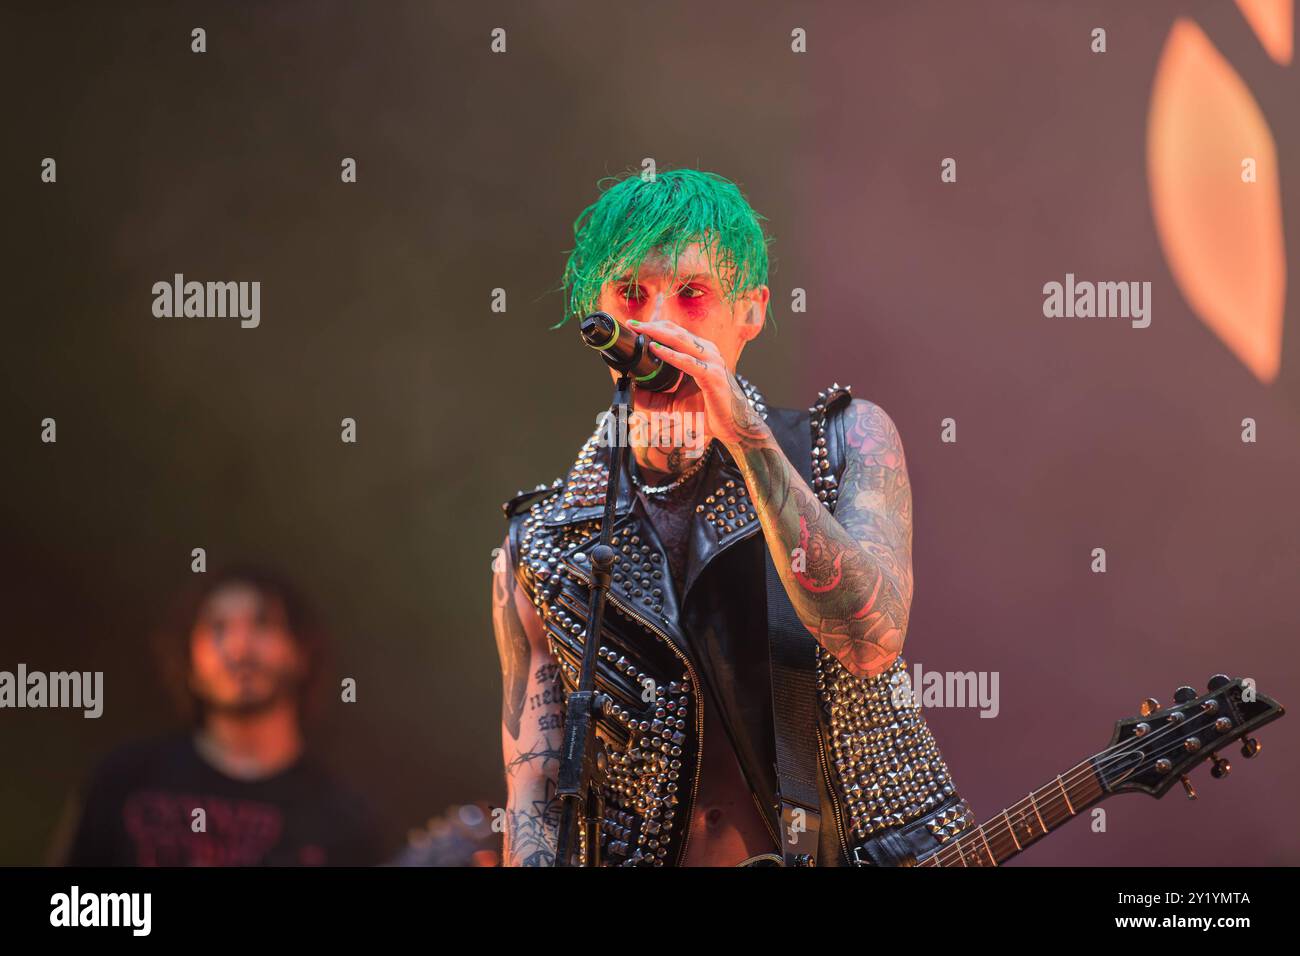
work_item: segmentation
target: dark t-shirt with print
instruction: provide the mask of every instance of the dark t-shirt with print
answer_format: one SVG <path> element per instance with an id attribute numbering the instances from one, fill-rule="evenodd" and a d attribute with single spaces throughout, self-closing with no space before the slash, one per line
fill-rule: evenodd
<path id="1" fill-rule="evenodd" d="M 380 862 L 380 847 L 367 806 L 359 797 L 347 791 L 314 759 L 307 757 L 270 777 L 250 782 L 229 777 L 205 762 L 188 735 L 126 746 L 110 755 L 95 772 L 85 792 L 82 814 L 66 861 L 69 866 L 231 866 L 370 865 Z"/>

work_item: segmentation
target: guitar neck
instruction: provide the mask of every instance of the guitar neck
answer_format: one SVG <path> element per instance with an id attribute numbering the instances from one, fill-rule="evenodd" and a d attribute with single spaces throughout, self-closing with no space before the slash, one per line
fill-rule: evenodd
<path id="1" fill-rule="evenodd" d="M 917 864 L 921 866 L 997 866 L 1020 852 L 1107 795 L 1096 769 L 1095 758 L 1089 758 L 1071 770 L 1058 776 L 988 821 L 945 844 Z"/>

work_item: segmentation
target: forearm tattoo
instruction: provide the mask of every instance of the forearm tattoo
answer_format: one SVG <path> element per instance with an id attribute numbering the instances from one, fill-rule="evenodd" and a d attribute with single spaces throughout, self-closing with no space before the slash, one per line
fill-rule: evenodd
<path id="1" fill-rule="evenodd" d="M 555 795 L 563 736 L 564 690 L 557 663 L 534 652 L 524 623 L 516 606 L 517 582 L 509 567 L 495 572 L 493 590 L 493 622 L 502 669 L 503 687 L 502 727 L 503 755 L 507 792 L 504 839 L 504 859 L 508 866 L 553 866 L 562 805 Z"/>
<path id="2" fill-rule="evenodd" d="M 728 378 L 731 388 L 731 409 L 732 427 L 743 447 L 756 447 L 771 436 L 762 418 L 749 403 L 733 374 L 728 371 Z"/>
<path id="3" fill-rule="evenodd" d="M 556 796 L 557 776 L 561 755 L 561 734 L 555 733 L 542 736 L 530 747 L 517 752 L 515 758 L 507 763 L 506 771 L 509 793 L 506 820 L 504 855 L 508 866 L 547 867 L 554 865 L 562 803 Z"/>
<path id="4" fill-rule="evenodd" d="M 563 715 L 560 702 L 563 689 L 554 664 L 548 664 L 538 669 L 530 686 L 536 692 L 529 697 L 530 716 L 536 711 L 539 730 L 533 735 L 531 745 L 505 744 L 507 796 L 504 856 L 508 866 L 553 866 L 562 804 L 556 796 L 557 777 L 561 758 Z"/>
<path id="5" fill-rule="evenodd" d="M 738 459 L 767 537 L 778 570 L 800 619 L 820 643 L 857 677 L 873 677 L 885 670 L 901 652 L 908 623 L 912 593 L 911 546 L 912 533 L 911 496 L 901 442 L 890 418 L 872 403 L 853 401 L 845 412 L 846 458 L 836 513 L 833 517 L 791 465 L 766 427 L 758 437 L 741 439 Z"/>

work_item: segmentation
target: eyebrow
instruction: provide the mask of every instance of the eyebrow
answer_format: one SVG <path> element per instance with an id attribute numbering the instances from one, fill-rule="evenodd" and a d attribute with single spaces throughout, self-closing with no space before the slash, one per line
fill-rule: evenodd
<path id="1" fill-rule="evenodd" d="M 712 277 L 710 273 L 706 272 L 698 272 L 684 275 L 678 275 L 677 279 L 680 283 L 684 284 L 692 282 L 709 281 Z M 632 281 L 632 277 L 630 273 L 616 278 L 614 281 L 620 283 L 627 283 Z M 665 274 L 663 273 L 654 273 L 657 274 Z"/>

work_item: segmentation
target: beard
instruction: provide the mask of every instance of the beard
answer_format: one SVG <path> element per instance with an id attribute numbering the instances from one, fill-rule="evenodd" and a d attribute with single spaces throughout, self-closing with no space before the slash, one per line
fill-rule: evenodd
<path id="1" fill-rule="evenodd" d="M 288 699 L 293 699 L 301 692 L 300 683 L 293 674 L 254 666 L 240 669 L 237 673 L 238 691 L 232 696 L 219 696 L 206 687 L 196 688 L 196 694 L 206 712 L 238 717 L 254 717 L 266 713 Z M 254 686 L 251 678 L 265 678 L 256 682 L 258 686 Z"/>

